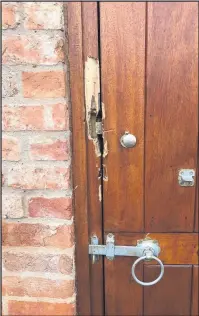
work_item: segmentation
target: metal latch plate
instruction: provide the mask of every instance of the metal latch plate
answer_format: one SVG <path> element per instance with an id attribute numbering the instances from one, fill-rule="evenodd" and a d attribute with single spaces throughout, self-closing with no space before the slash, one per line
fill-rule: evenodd
<path id="1" fill-rule="evenodd" d="M 179 169 L 178 181 L 180 186 L 188 187 L 190 186 L 194 186 L 195 182 L 195 170 L 193 169 L 181 169 L 180 171 Z"/>
<path id="2" fill-rule="evenodd" d="M 157 241 L 147 238 L 137 241 L 137 245 L 135 246 L 119 246 L 115 245 L 114 235 L 110 233 L 109 233 L 106 238 L 106 245 L 99 245 L 98 243 L 98 239 L 95 235 L 91 237 L 91 243 L 89 246 L 89 254 L 92 255 L 93 263 L 95 263 L 99 258 L 99 256 L 105 256 L 109 260 L 113 260 L 115 256 L 131 256 L 140 257 L 144 255 L 147 251 L 156 256 L 158 256 L 159 252 L 160 252 L 160 248 Z"/>

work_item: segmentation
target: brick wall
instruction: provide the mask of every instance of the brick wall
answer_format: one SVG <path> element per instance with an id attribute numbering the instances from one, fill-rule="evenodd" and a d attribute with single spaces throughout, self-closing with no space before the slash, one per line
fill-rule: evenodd
<path id="1" fill-rule="evenodd" d="M 3 107 L 2 111 L 3 125 L 2 153 L 3 157 L 3 196 L 2 200 L 3 232 L 3 315 L 75 315 L 74 255 L 73 216 L 71 198 L 70 162 L 71 158 L 69 122 L 69 99 L 65 50 L 64 35 L 63 6 L 62 2 L 4 2 L 2 6 L 3 38 Z"/>

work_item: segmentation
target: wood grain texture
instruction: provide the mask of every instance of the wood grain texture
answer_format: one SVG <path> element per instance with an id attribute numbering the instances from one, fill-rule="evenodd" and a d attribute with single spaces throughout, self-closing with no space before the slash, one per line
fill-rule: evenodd
<path id="1" fill-rule="evenodd" d="M 77 294 L 77 310 L 80 315 L 90 315 L 91 311 L 90 306 L 90 277 L 89 266 L 88 245 L 89 241 L 88 230 L 88 219 L 87 180 L 87 161 L 86 142 L 84 116 L 84 88 L 83 84 L 84 80 L 82 58 L 83 58 L 82 35 L 82 29 L 81 16 L 82 12 L 81 7 L 81 2 L 70 2 L 65 5 L 65 13 L 68 25 L 69 43 L 70 82 L 71 101 L 72 109 L 72 120 L 73 136 L 72 140 L 73 168 L 73 190 L 76 232 L 75 234 L 77 247 L 76 248 L 76 265 L 77 285 L 78 289 Z"/>
<path id="2" fill-rule="evenodd" d="M 105 286 L 105 315 L 112 315 L 119 316 L 117 315 L 124 316 L 143 315 L 142 304 L 143 306 L 143 288 L 133 281 L 131 274 L 131 269 L 133 262 L 136 258 L 125 258 L 119 257 L 111 261 L 105 260 L 105 280 L 106 278 Z M 143 277 L 143 267 L 141 263 L 136 271 L 139 278 L 142 279 Z"/>
<path id="3" fill-rule="evenodd" d="M 198 201 L 199 197 L 198 199 L 199 193 L 199 162 L 198 165 L 198 169 L 196 175 L 197 186 L 196 187 L 196 197 L 195 210 L 195 214 L 194 229 L 195 232 L 199 232 L 199 220 L 198 222 L 199 212 Z"/>
<path id="4" fill-rule="evenodd" d="M 190 315 L 190 304 L 191 282 L 192 266 L 166 266 L 164 276 L 160 282 L 153 286 L 144 288 L 144 316 L 175 316 L 186 316 Z M 147 282 L 154 280 L 159 274 L 159 266 L 144 266 L 144 281 Z"/>
<path id="5" fill-rule="evenodd" d="M 196 187 L 181 187 L 178 183 L 178 170 L 182 168 L 191 168 L 196 169 L 198 124 L 198 9 L 198 4 L 193 2 L 178 2 L 174 3 L 158 2 L 150 2 L 148 5 L 148 26 L 147 49 L 147 93 L 146 116 L 146 147 L 145 164 L 146 168 L 145 185 L 145 232 L 193 232 L 194 215 L 195 193 Z"/>
<path id="6" fill-rule="evenodd" d="M 145 10 L 146 4 L 133 2 L 129 3 L 105 3 L 100 3 L 101 47 L 101 51 L 102 99 L 105 111 L 104 128 L 104 136 L 108 146 L 108 152 L 104 159 L 105 170 L 104 193 L 104 223 L 106 230 L 115 231 L 139 231 L 143 229 L 143 178 L 144 132 L 144 73 L 145 69 L 144 65 L 145 55 Z M 120 139 L 126 130 L 137 136 L 137 143 L 134 148 L 126 149 L 121 146 Z"/>
<path id="7" fill-rule="evenodd" d="M 198 263 L 198 255 L 199 251 L 198 238 L 198 234 L 196 233 L 155 233 L 151 233 L 147 236 L 153 239 L 158 240 L 159 244 L 160 244 L 161 250 L 159 257 L 163 262 L 165 264 L 177 265 L 196 264 Z M 115 236 L 116 244 L 121 245 L 136 245 L 138 240 L 146 237 L 146 234 L 128 233 L 129 234 L 116 233 Z"/>
<path id="8" fill-rule="evenodd" d="M 102 243 L 103 242 L 102 233 L 102 202 L 100 198 L 99 199 L 100 194 L 99 190 L 101 189 L 101 178 L 98 177 L 101 166 L 101 157 L 96 155 L 95 148 L 93 142 L 94 141 L 89 138 L 87 133 L 87 163 L 88 167 L 87 171 L 88 181 L 88 205 L 89 236 L 95 234 L 99 237 L 99 242 Z M 82 2 L 82 13 L 83 35 L 83 42 L 84 68 L 88 58 L 93 58 L 97 63 L 99 59 L 98 52 L 98 25 L 97 6 L 97 2 Z M 91 286 L 91 312 L 93 316 L 95 315 L 99 316 L 103 314 L 104 299 L 103 284 L 103 257 L 100 257 L 100 259 L 96 264 L 92 264 L 91 259 L 90 262 Z M 96 87 L 96 83 L 93 83 L 93 89 L 97 88 Z M 90 100 L 90 104 L 92 104 L 92 100 Z M 98 99 L 94 101 L 97 103 Z M 88 134 L 88 127 L 87 132 Z"/>
<path id="9" fill-rule="evenodd" d="M 191 315 L 194 316 L 198 316 L 199 314 L 199 267 L 198 265 L 193 267 L 193 271 L 192 288 L 192 300 Z"/>

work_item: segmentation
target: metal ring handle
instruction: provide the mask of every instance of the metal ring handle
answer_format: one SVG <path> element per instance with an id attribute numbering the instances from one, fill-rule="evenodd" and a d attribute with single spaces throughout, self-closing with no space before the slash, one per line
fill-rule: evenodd
<path id="1" fill-rule="evenodd" d="M 135 268 L 137 264 L 141 261 L 146 259 L 147 258 L 146 254 L 145 256 L 143 256 L 137 259 L 132 266 L 132 275 L 136 282 L 141 285 L 146 286 L 151 286 L 159 282 L 163 276 L 164 272 L 164 266 L 161 260 L 155 256 L 151 256 L 150 259 L 153 259 L 157 261 L 160 265 L 161 269 L 159 277 L 153 281 L 149 282 L 143 282 L 138 279 L 135 274 Z"/>

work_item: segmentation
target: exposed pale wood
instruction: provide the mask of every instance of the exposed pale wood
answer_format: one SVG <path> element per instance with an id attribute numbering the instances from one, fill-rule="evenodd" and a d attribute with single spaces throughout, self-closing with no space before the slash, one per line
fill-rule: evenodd
<path id="1" fill-rule="evenodd" d="M 195 193 L 196 187 L 181 187 L 178 183 L 178 170 L 182 168 L 192 168 L 196 170 L 198 125 L 198 5 L 196 2 L 176 2 L 172 3 L 160 2 L 148 2 L 148 28 L 147 51 L 147 95 L 146 118 L 146 153 L 145 160 L 146 168 L 145 191 L 145 228 L 147 232 L 186 232 L 193 232 L 194 215 Z"/>
<path id="2" fill-rule="evenodd" d="M 165 272 L 163 278 L 160 282 L 153 286 L 144 288 L 144 316 L 181 316 L 188 316 L 190 313 L 190 304 L 191 282 L 191 278 L 192 266 L 180 266 L 165 266 Z M 147 282 L 154 280 L 159 274 L 159 266 L 144 266 L 144 281 Z"/>
<path id="3" fill-rule="evenodd" d="M 89 224 L 89 236 L 95 234 L 99 237 L 99 242 L 102 243 L 103 242 L 102 235 L 102 202 L 100 198 L 101 182 L 101 178 L 98 177 L 101 166 L 101 157 L 96 155 L 94 146 L 93 141 L 89 139 L 87 134 L 87 155 L 88 167 L 87 171 L 88 177 L 88 200 L 89 214 L 88 218 Z M 84 65 L 88 60 L 88 58 L 92 58 L 96 60 L 96 63 L 99 62 L 98 49 L 98 29 L 97 2 L 82 2 L 82 12 L 83 34 L 83 45 Z M 104 295 L 103 288 L 103 257 L 100 257 L 100 259 L 96 264 L 92 264 L 90 259 L 91 287 L 91 312 L 93 316 L 95 315 L 99 316 L 103 314 Z M 96 89 L 96 84 L 94 84 L 92 88 Z M 98 99 L 94 101 L 98 104 Z"/>
<path id="4" fill-rule="evenodd" d="M 70 81 L 71 102 L 72 114 L 72 128 L 73 132 L 72 143 L 72 149 L 73 157 L 72 161 L 73 165 L 73 191 L 74 201 L 75 219 L 76 259 L 77 293 L 77 310 L 80 315 L 90 315 L 90 279 L 89 266 L 88 245 L 89 241 L 88 230 L 88 221 L 87 214 L 88 210 L 87 191 L 87 161 L 85 129 L 84 116 L 85 118 L 84 107 L 84 87 L 83 62 L 82 64 L 83 52 L 82 43 L 81 2 L 69 2 L 65 8 L 68 22 L 69 44 Z"/>
<path id="5" fill-rule="evenodd" d="M 144 65 L 145 55 L 145 3 L 131 2 L 109 3 L 105 2 L 100 4 L 101 43 L 102 93 L 102 100 L 104 104 L 105 111 L 104 130 L 105 139 L 108 144 L 108 153 L 104 159 L 105 172 L 104 191 L 104 225 L 106 230 L 115 231 L 139 231 L 143 229 L 143 169 L 144 147 L 144 73 L 145 69 Z M 121 146 L 120 139 L 126 130 L 132 133 L 137 137 L 137 143 L 134 148 L 126 149 Z"/>
<path id="6" fill-rule="evenodd" d="M 191 315 L 194 316 L 198 316 L 199 314 L 199 288 L 198 290 L 199 284 L 199 267 L 198 265 L 193 267 L 193 271 L 192 288 L 192 302 Z"/>

